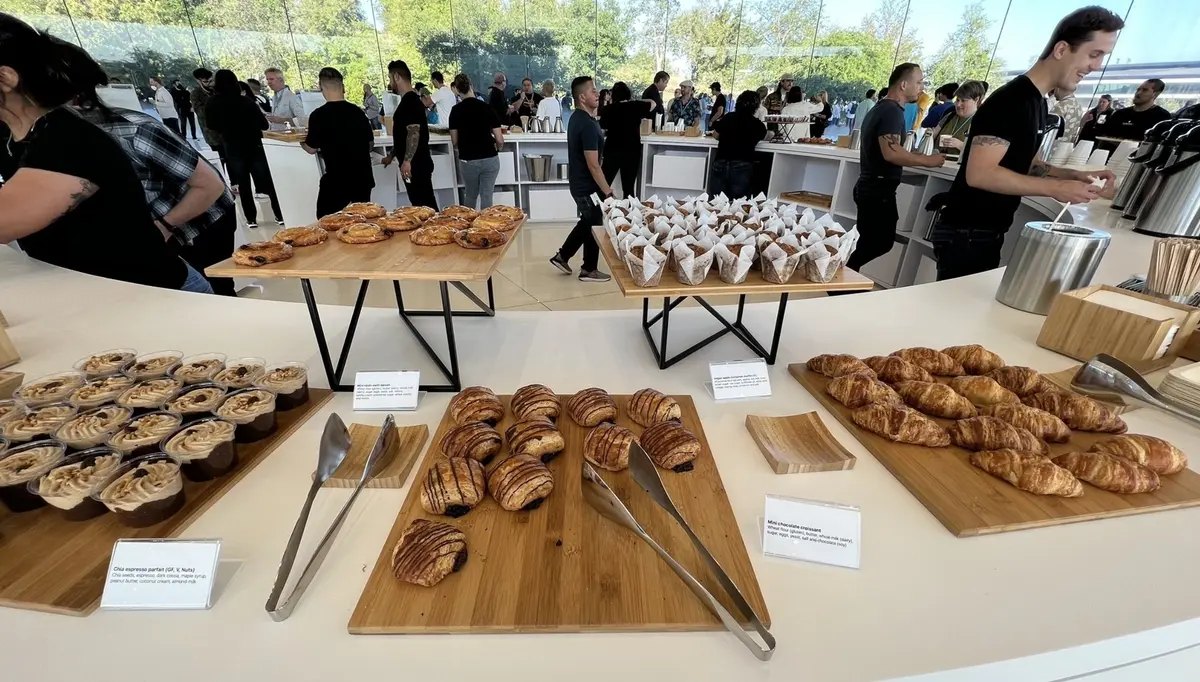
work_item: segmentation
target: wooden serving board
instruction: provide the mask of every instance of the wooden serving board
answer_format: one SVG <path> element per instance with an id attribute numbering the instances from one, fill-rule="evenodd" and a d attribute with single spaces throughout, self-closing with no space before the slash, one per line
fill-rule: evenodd
<path id="1" fill-rule="evenodd" d="M 383 455 L 385 459 L 384 467 L 365 484 L 365 488 L 377 488 L 398 489 L 403 487 L 428 437 L 428 425 L 396 427 L 396 438 L 392 440 L 390 452 Z M 342 462 L 323 486 L 327 488 L 356 488 L 367 460 L 380 432 L 382 427 L 352 423 L 349 428 L 351 439 L 351 447 Z"/>
<path id="2" fill-rule="evenodd" d="M 1172 476 L 1163 476 L 1161 488 L 1153 493 L 1121 495 L 1104 491 L 1084 483 L 1085 495 L 1076 499 L 1027 493 L 971 465 L 968 451 L 958 447 L 931 448 L 893 442 L 863 429 L 853 423 L 850 410 L 827 394 L 825 389 L 829 379 L 798 363 L 789 365 L 789 372 L 859 440 L 946 528 L 959 537 L 996 533 L 1196 506 L 1200 505 L 1200 475 L 1188 469 Z M 1113 435 L 1073 431 L 1069 443 L 1050 444 L 1051 456 L 1073 451 L 1085 451 L 1093 444 Z M 934 419 L 945 427 L 954 420 Z"/>
<path id="3" fill-rule="evenodd" d="M 1079 394 L 1072 386 L 1072 380 L 1083 364 L 1079 364 L 1058 372 L 1050 373 L 1043 373 L 1041 376 L 1064 392 L 1069 392 Z M 1117 404 L 1107 401 L 1100 401 L 1116 414 L 1123 414 L 1140 408 L 1135 405 L 1129 405 Z"/>
<path id="4" fill-rule="evenodd" d="M 722 630 L 722 625 L 648 546 L 627 530 L 602 517 L 583 500 L 580 487 L 583 441 L 588 429 L 578 426 L 564 413 L 557 422 L 568 447 L 548 465 L 555 478 L 555 489 L 539 509 L 528 512 L 506 512 L 490 497 L 458 520 L 425 514 L 419 502 L 421 484 L 414 482 L 348 624 L 351 634 L 475 633 Z M 764 623 L 770 623 L 763 597 L 691 397 L 675 396 L 683 410 L 683 424 L 699 438 L 703 448 L 693 471 L 680 474 L 662 470 L 664 484 L 686 520 L 739 587 Z M 435 518 L 458 527 L 466 534 L 469 556 L 464 566 L 433 588 L 424 588 L 397 580 L 391 572 L 391 554 L 404 529 L 416 518 Z M 680 527 L 625 472 L 602 472 L 603 477 L 652 536 L 734 613 L 737 613 Z M 624 412 L 629 396 L 614 396 L 621 412 L 618 423 L 640 434 L 643 429 L 630 421 Z M 441 454 L 431 447 L 418 470 L 418 483 Z M 446 415 L 433 436 L 435 444 L 450 425 Z M 497 428 L 502 434 L 513 421 L 510 413 Z M 493 461 L 493 466 L 508 455 L 505 449 Z M 500 397 L 508 408 L 509 396 Z"/>
<path id="5" fill-rule="evenodd" d="M 827 429 L 815 411 L 803 414 L 780 417 L 766 417 L 746 415 L 746 427 L 770 466 L 778 474 L 806 473 L 847 470 L 852 469 L 857 458 L 843 448 Z"/>
<path id="6" fill-rule="evenodd" d="M 98 606 L 114 542 L 122 538 L 176 538 L 196 519 L 273 451 L 333 396 L 328 389 L 309 388 L 310 401 L 302 407 L 278 414 L 278 430 L 274 435 L 257 443 L 238 445 L 239 464 L 231 473 L 212 481 L 197 483 L 184 480 L 186 505 L 171 517 L 151 527 L 136 529 L 121 525 L 111 513 L 87 521 L 70 522 L 63 519 L 57 509 L 47 506 L 31 512 L 13 513 L 0 506 L 0 605 L 66 615 L 86 616 Z"/>

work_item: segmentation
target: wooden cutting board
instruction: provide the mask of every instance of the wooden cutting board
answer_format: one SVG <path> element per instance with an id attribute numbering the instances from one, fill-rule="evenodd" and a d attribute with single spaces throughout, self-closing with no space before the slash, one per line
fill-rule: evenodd
<path id="1" fill-rule="evenodd" d="M 309 388 L 310 401 L 302 407 L 278 414 L 278 430 L 273 436 L 255 443 L 238 446 L 239 464 L 232 472 L 215 480 L 201 483 L 184 481 L 186 504 L 181 510 L 163 522 L 147 528 L 134 529 L 120 525 L 111 513 L 87 521 L 71 522 L 64 520 L 55 508 L 47 506 L 31 512 L 13 513 L 0 505 L 0 605 L 67 615 L 84 616 L 92 612 L 99 604 L 110 556 L 116 540 L 123 538 L 176 538 L 197 518 L 262 461 L 332 397 L 332 392 L 326 389 Z"/>
<path id="2" fill-rule="evenodd" d="M 826 428 L 815 411 L 803 414 L 780 417 L 766 417 L 746 415 L 746 427 L 770 466 L 778 474 L 806 473 L 847 470 L 852 469 L 856 461 L 855 456 L 845 450 Z"/>
<path id="3" fill-rule="evenodd" d="M 384 453 L 385 464 L 378 474 L 370 479 L 363 487 L 399 489 L 403 487 L 428 437 L 428 425 L 423 424 L 415 426 L 396 427 L 396 438 L 391 442 L 390 453 Z M 346 456 L 330 478 L 322 485 L 327 488 L 356 488 L 360 479 L 367 459 L 380 433 L 381 427 L 352 423 L 349 428 L 351 439 L 351 447 Z"/>
<path id="4" fill-rule="evenodd" d="M 602 517 L 583 500 L 580 487 L 583 441 L 587 431 L 564 414 L 558 421 L 567 449 L 548 464 L 555 478 L 555 489 L 542 506 L 530 512 L 505 512 L 490 497 L 463 517 L 452 519 L 427 515 L 419 504 L 420 485 L 414 482 L 348 624 L 351 634 L 648 631 L 722 630 L 722 625 L 658 556 L 631 532 Z M 739 587 L 764 623 L 770 623 L 763 597 L 691 397 L 674 396 L 683 409 L 683 424 L 701 440 L 702 451 L 690 473 L 661 472 L 664 484 L 690 525 Z M 391 552 L 403 531 L 414 518 L 436 518 L 460 528 L 466 534 L 469 556 L 463 568 L 430 589 L 398 581 L 391 573 Z M 625 472 L 601 474 L 649 533 L 732 611 L 737 614 L 681 528 Z M 618 422 L 639 434 L 642 430 L 624 414 L 628 396 L 614 396 L 622 414 Z M 418 470 L 418 482 L 440 454 L 431 447 Z M 433 436 L 435 444 L 450 426 L 446 415 Z M 497 429 L 502 433 L 513 422 L 510 413 Z M 493 461 L 493 465 L 508 455 L 504 450 Z M 509 396 L 500 397 L 508 408 Z"/>
<path id="5" fill-rule="evenodd" d="M 829 379 L 798 363 L 788 365 L 789 372 L 824 406 L 950 531 L 960 537 L 988 534 L 1189 507 L 1200 505 L 1200 475 L 1188 469 L 1172 476 L 1162 476 L 1162 487 L 1153 493 L 1118 495 L 1084 484 L 1085 494 L 1078 498 L 1034 495 L 1020 490 L 969 464 L 969 451 L 958 447 L 930 448 L 893 442 L 858 427 L 850 417 L 852 411 L 836 401 L 824 391 Z M 1094 443 L 1112 435 L 1073 431 L 1069 443 L 1050 444 L 1051 456 L 1073 451 L 1087 450 Z M 953 420 L 934 419 L 945 427 Z"/>

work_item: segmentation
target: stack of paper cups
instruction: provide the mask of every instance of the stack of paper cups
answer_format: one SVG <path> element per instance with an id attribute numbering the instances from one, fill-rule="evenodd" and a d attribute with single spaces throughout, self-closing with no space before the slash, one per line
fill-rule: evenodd
<path id="1" fill-rule="evenodd" d="M 1075 165 L 1082 166 L 1087 162 L 1092 152 L 1095 142 L 1088 140 L 1078 142 L 1072 151 L 1069 160 L 1069 165 Z"/>
<path id="2" fill-rule="evenodd" d="M 1109 153 L 1107 150 L 1095 150 L 1090 156 L 1087 163 L 1088 167 L 1103 167 L 1107 164 Z"/>

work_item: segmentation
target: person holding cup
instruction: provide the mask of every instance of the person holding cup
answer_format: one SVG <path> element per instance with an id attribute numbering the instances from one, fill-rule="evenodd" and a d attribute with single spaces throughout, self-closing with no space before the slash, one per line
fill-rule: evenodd
<path id="1" fill-rule="evenodd" d="M 961 153 L 970 129 L 971 122 L 985 93 L 985 87 L 981 81 L 970 80 L 960 85 L 954 94 L 954 108 L 944 115 L 931 132 L 937 142 L 937 148 L 944 153 L 953 154 Z"/>

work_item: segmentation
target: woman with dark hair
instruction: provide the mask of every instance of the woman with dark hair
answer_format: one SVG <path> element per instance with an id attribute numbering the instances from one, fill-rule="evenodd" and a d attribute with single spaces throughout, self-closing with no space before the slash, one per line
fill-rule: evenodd
<path id="1" fill-rule="evenodd" d="M 612 103 L 600 112 L 600 125 L 606 132 L 602 160 L 602 167 L 606 181 L 611 185 L 619 172 L 621 179 L 622 197 L 636 196 L 637 191 L 637 179 L 640 169 L 642 150 L 640 135 L 642 121 L 652 118 L 657 103 L 651 100 L 631 100 L 632 92 L 628 85 L 623 82 L 616 82 L 611 91 Z"/>
<path id="2" fill-rule="evenodd" d="M 761 103 L 757 92 L 746 90 L 737 97 L 735 111 L 722 117 L 713 131 L 713 136 L 718 140 L 718 144 L 709 191 L 712 196 L 723 192 L 730 200 L 749 196 L 754 173 L 755 147 L 768 136 L 767 126 L 753 115 Z"/>
<path id="3" fill-rule="evenodd" d="M 599 93 L 598 113 L 602 116 L 605 108 L 613 102 L 613 98 L 611 90 L 607 89 L 602 89 Z"/>
<path id="4" fill-rule="evenodd" d="M 283 217 L 262 144 L 262 132 L 270 127 L 262 111 L 254 100 L 243 95 L 236 75 L 230 70 L 223 69 L 216 72 L 214 79 L 214 94 L 207 102 L 205 108 L 207 126 L 220 135 L 231 183 L 238 187 L 240 200 L 248 227 L 257 229 L 257 209 L 251 182 L 252 177 L 256 189 L 269 197 L 276 221 L 282 223 Z"/>
<path id="5" fill-rule="evenodd" d="M 504 141 L 501 121 L 494 109 L 484 102 L 475 97 L 469 77 L 461 73 L 453 78 L 452 89 L 461 100 L 451 108 L 448 125 L 452 143 L 458 150 L 462 165 L 464 185 L 463 204 L 469 207 L 481 209 L 492 206 L 495 184 L 500 168 L 498 151 L 503 149 Z"/>
<path id="6" fill-rule="evenodd" d="M 165 288 L 212 294 L 209 282 L 172 251 L 154 223 L 132 164 L 116 141 L 63 105 L 79 91 L 76 80 L 105 78 L 94 60 L 78 58 L 79 51 L 7 14 L 0 13 L 0 175 L 7 180 L 0 188 L 0 244 L 16 241 L 29 256 L 57 266 L 101 277 Z"/>

